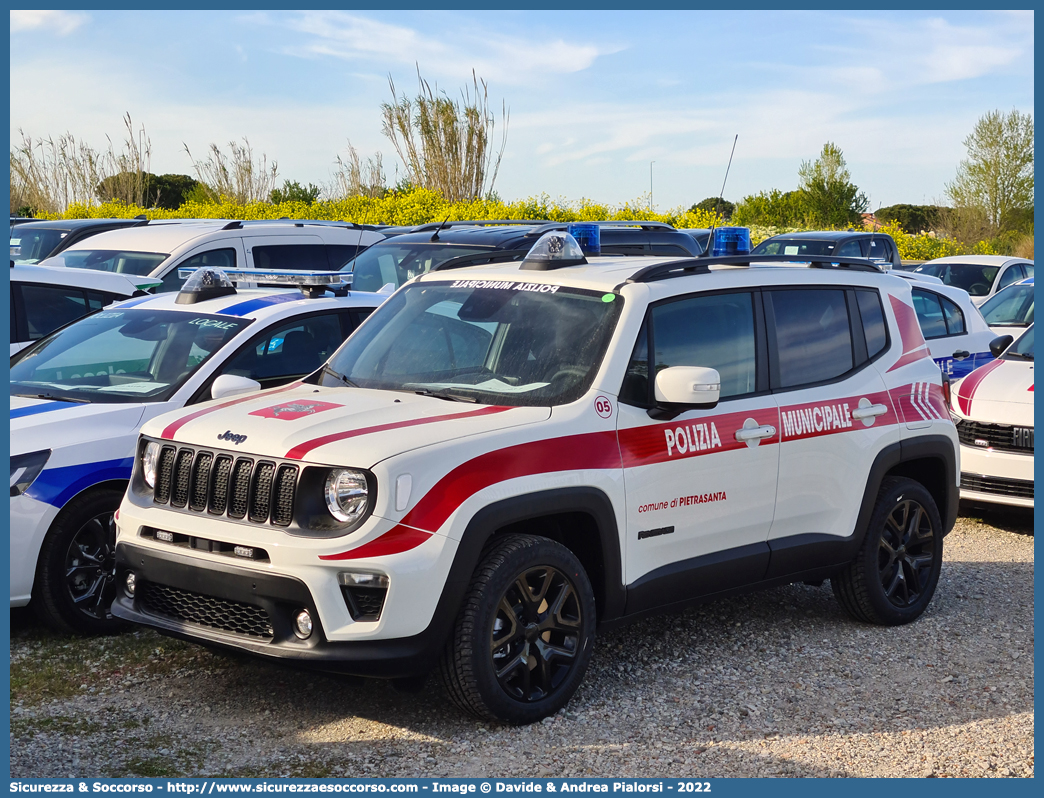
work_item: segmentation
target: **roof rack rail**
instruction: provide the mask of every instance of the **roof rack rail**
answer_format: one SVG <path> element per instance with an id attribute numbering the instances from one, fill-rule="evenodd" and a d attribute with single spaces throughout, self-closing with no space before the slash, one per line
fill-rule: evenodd
<path id="1" fill-rule="evenodd" d="M 440 229 L 447 229 L 456 226 L 494 226 L 501 225 L 505 226 L 518 225 L 547 225 L 552 220 L 542 219 L 533 220 L 529 219 L 516 220 L 512 219 L 498 219 L 496 220 L 468 220 L 425 223 L 414 227 L 410 232 L 425 232 Z"/>
<path id="2" fill-rule="evenodd" d="M 630 277 L 625 283 L 647 283 L 669 278 L 710 272 L 709 266 L 713 265 L 750 266 L 752 262 L 759 263 L 777 263 L 806 264 L 810 268 L 830 268 L 845 269 L 883 274 L 886 273 L 870 260 L 862 258 L 812 255 L 763 255 L 753 256 L 741 255 L 691 258 L 653 265 L 640 270 Z"/>
<path id="3" fill-rule="evenodd" d="M 552 222 L 525 233 L 526 237 L 539 236 L 547 232 L 566 229 L 569 224 L 593 224 L 601 227 L 610 226 L 628 227 L 637 226 L 644 230 L 665 230 L 674 231 L 678 229 L 669 224 L 662 222 L 639 220 L 596 220 L 592 221 L 564 222 Z"/>
<path id="4" fill-rule="evenodd" d="M 241 229 L 243 225 L 241 220 L 235 220 L 228 223 L 221 228 L 223 230 Z"/>

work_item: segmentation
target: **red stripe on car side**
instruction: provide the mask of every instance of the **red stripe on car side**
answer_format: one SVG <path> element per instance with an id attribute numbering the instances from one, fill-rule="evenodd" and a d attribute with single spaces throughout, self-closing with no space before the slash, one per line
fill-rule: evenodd
<path id="1" fill-rule="evenodd" d="M 369 434 L 455 419 L 472 418 L 501 412 L 512 409 L 511 407 L 493 406 L 465 412 L 403 421 L 329 434 L 307 441 L 292 448 L 285 454 L 286 459 L 293 459 L 300 460 L 309 452 L 316 448 L 338 441 Z"/>
<path id="2" fill-rule="evenodd" d="M 537 474 L 586 469 L 620 469 L 622 464 L 616 433 L 611 430 L 531 442 L 489 452 L 459 465 L 435 484 L 406 515 L 399 524 L 379 537 L 360 546 L 340 553 L 320 556 L 321 560 L 342 560 L 396 553 L 415 548 L 436 532 L 462 503 L 480 490 L 503 481 Z"/>
<path id="3" fill-rule="evenodd" d="M 285 391 L 298 387 L 302 384 L 300 380 L 296 382 L 260 393 L 250 393 L 194 412 L 180 418 L 173 422 L 164 429 L 161 438 L 172 440 L 177 431 L 190 422 L 208 414 L 222 409 L 257 399 L 263 395 L 268 395 Z"/>
<path id="4" fill-rule="evenodd" d="M 924 358 L 930 358 L 930 354 L 927 347 L 922 348 L 902 355 L 896 363 L 887 370 L 890 372 L 909 364 L 920 360 Z"/>
<path id="5" fill-rule="evenodd" d="M 974 371 L 961 382 L 957 394 L 958 404 L 965 417 L 970 415 L 973 396 L 978 387 L 988 374 L 1000 366 L 1004 362 L 997 359 Z"/>

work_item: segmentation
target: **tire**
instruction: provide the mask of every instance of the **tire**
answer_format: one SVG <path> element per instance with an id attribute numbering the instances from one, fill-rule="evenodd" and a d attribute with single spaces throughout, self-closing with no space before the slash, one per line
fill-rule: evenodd
<path id="1" fill-rule="evenodd" d="M 37 615 L 46 624 L 59 631 L 88 635 L 111 634 L 118 632 L 124 625 L 111 614 L 110 608 L 116 593 L 115 576 L 115 527 L 113 517 L 124 493 L 118 489 L 104 488 L 75 497 L 60 511 L 47 534 L 38 559 L 32 602 Z"/>
<path id="2" fill-rule="evenodd" d="M 596 617 L 592 586 L 579 560 L 565 547 L 546 538 L 524 535 L 507 535 L 493 540 L 476 569 L 439 666 L 440 677 L 452 701 L 467 712 L 485 720 L 497 720 L 516 725 L 532 723 L 557 712 L 573 695 L 583 678 L 591 658 Z"/>
<path id="3" fill-rule="evenodd" d="M 831 578 L 832 589 L 842 607 L 856 620 L 883 625 L 900 625 L 914 621 L 925 611 L 935 592 L 942 566 L 943 536 L 940 514 L 932 496 L 921 484 L 908 478 L 888 477 L 882 483 L 863 543 L 855 560 L 842 571 Z"/>

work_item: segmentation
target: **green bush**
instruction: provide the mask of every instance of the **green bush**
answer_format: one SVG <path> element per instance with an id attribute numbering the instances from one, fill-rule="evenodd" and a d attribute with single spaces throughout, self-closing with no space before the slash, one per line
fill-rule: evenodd
<path id="1" fill-rule="evenodd" d="M 897 224 L 904 230 L 917 231 L 930 231 L 938 229 L 941 219 L 941 213 L 946 209 L 933 205 L 921 205 L 898 204 L 881 208 L 874 212 L 875 217 L 880 223 Z"/>

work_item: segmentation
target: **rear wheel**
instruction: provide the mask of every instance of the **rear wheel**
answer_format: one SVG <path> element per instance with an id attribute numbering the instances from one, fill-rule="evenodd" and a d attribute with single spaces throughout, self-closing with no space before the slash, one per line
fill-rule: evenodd
<path id="1" fill-rule="evenodd" d="M 52 524 L 40 552 L 33 594 L 33 604 L 38 616 L 50 626 L 61 631 L 83 634 L 110 634 L 118 631 L 123 625 L 111 615 L 111 605 L 116 593 L 115 576 L 115 532 L 114 515 L 123 494 L 117 489 L 101 489 L 72 499 L 62 510 Z"/>
<path id="2" fill-rule="evenodd" d="M 532 723 L 552 714 L 566 704 L 582 680 L 591 657 L 595 619 L 594 594 L 585 570 L 570 550 L 548 539 L 533 536 L 510 535 L 495 540 L 478 566 L 454 627 L 453 635 L 440 663 L 440 676 L 452 700 L 463 709 L 481 718 L 520 724 Z"/>
<path id="3" fill-rule="evenodd" d="M 919 482 L 906 478 L 890 477 L 883 480 L 863 544 L 855 560 L 831 580 L 833 592 L 847 612 L 858 620 L 885 625 L 898 625 L 911 622 L 920 616 L 928 606 L 936 588 L 941 570 L 943 549 L 942 522 L 932 495 Z"/>

